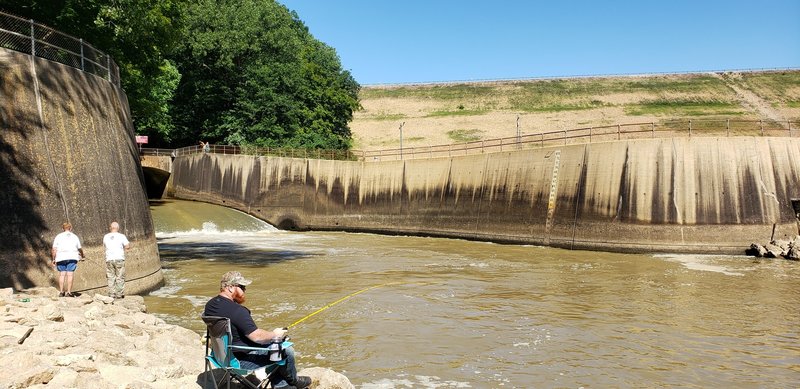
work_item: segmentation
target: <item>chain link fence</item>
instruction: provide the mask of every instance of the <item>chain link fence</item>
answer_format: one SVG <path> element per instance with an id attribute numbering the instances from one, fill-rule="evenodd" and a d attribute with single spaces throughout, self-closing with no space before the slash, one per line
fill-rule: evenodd
<path id="1" fill-rule="evenodd" d="M 119 68 L 110 56 L 96 49 L 82 40 L 60 32 L 35 22 L 31 19 L 25 19 L 0 11 L 0 47 L 22 52 L 28 54 L 67 65 L 101 77 L 120 87 Z"/>

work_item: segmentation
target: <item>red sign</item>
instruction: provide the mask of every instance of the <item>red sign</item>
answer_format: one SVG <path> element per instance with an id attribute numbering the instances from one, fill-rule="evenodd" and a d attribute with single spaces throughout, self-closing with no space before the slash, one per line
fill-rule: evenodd
<path id="1" fill-rule="evenodd" d="M 135 138 L 137 144 L 144 144 L 148 143 L 148 136 L 140 136 L 138 134 Z"/>

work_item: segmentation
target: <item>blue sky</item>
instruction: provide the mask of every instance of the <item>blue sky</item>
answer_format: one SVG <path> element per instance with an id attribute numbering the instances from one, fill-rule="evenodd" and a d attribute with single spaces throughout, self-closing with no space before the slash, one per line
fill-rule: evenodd
<path id="1" fill-rule="evenodd" d="M 277 0 L 288 8 L 297 12 L 315 38 L 335 48 L 343 65 L 361 85 L 403 83 L 552 77 L 565 76 L 686 72 L 699 71 L 800 67 L 800 0 L 716 1 L 570 1 L 374 0 Z"/>

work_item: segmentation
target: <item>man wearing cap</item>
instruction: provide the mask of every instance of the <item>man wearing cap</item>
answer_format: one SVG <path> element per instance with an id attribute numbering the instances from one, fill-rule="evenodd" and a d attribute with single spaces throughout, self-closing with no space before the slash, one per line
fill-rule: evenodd
<path id="1" fill-rule="evenodd" d="M 286 334 L 286 329 L 279 328 L 269 331 L 261 329 L 254 323 L 249 309 L 244 306 L 246 286 L 252 282 L 244 278 L 239 271 L 229 271 L 223 275 L 220 284 L 220 293 L 209 301 L 205 307 L 204 316 L 216 316 L 229 318 L 231 322 L 232 345 L 255 347 L 261 347 L 270 343 L 273 337 L 283 338 Z M 309 377 L 297 376 L 294 351 L 292 347 L 285 348 L 286 358 L 286 363 L 278 367 L 269 378 L 274 389 L 304 389 L 312 382 Z M 271 363 L 265 349 L 264 351 L 241 352 L 234 352 L 234 356 L 239 360 L 242 368 L 253 370 Z"/>

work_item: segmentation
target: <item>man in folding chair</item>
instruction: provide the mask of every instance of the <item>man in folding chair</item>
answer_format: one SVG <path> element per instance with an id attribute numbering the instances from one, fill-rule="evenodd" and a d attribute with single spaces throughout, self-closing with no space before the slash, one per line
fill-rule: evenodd
<path id="1" fill-rule="evenodd" d="M 230 318 L 232 337 L 232 345 L 255 347 L 262 347 L 270 343 L 273 338 L 284 338 L 287 330 L 283 328 L 276 328 L 271 331 L 261 329 L 254 323 L 249 309 L 242 305 L 245 301 L 246 286 L 252 283 L 237 271 L 229 271 L 223 275 L 220 284 L 220 293 L 209 301 L 205 307 L 204 316 L 215 316 Z M 272 387 L 276 389 L 303 389 L 310 385 L 312 381 L 308 376 L 297 376 L 295 361 L 295 354 L 293 348 L 284 348 L 286 363 L 278 367 L 269 377 Z M 242 368 L 251 370 L 271 364 L 267 351 L 260 351 L 242 352 L 234 352 L 234 356 L 238 359 Z"/>

